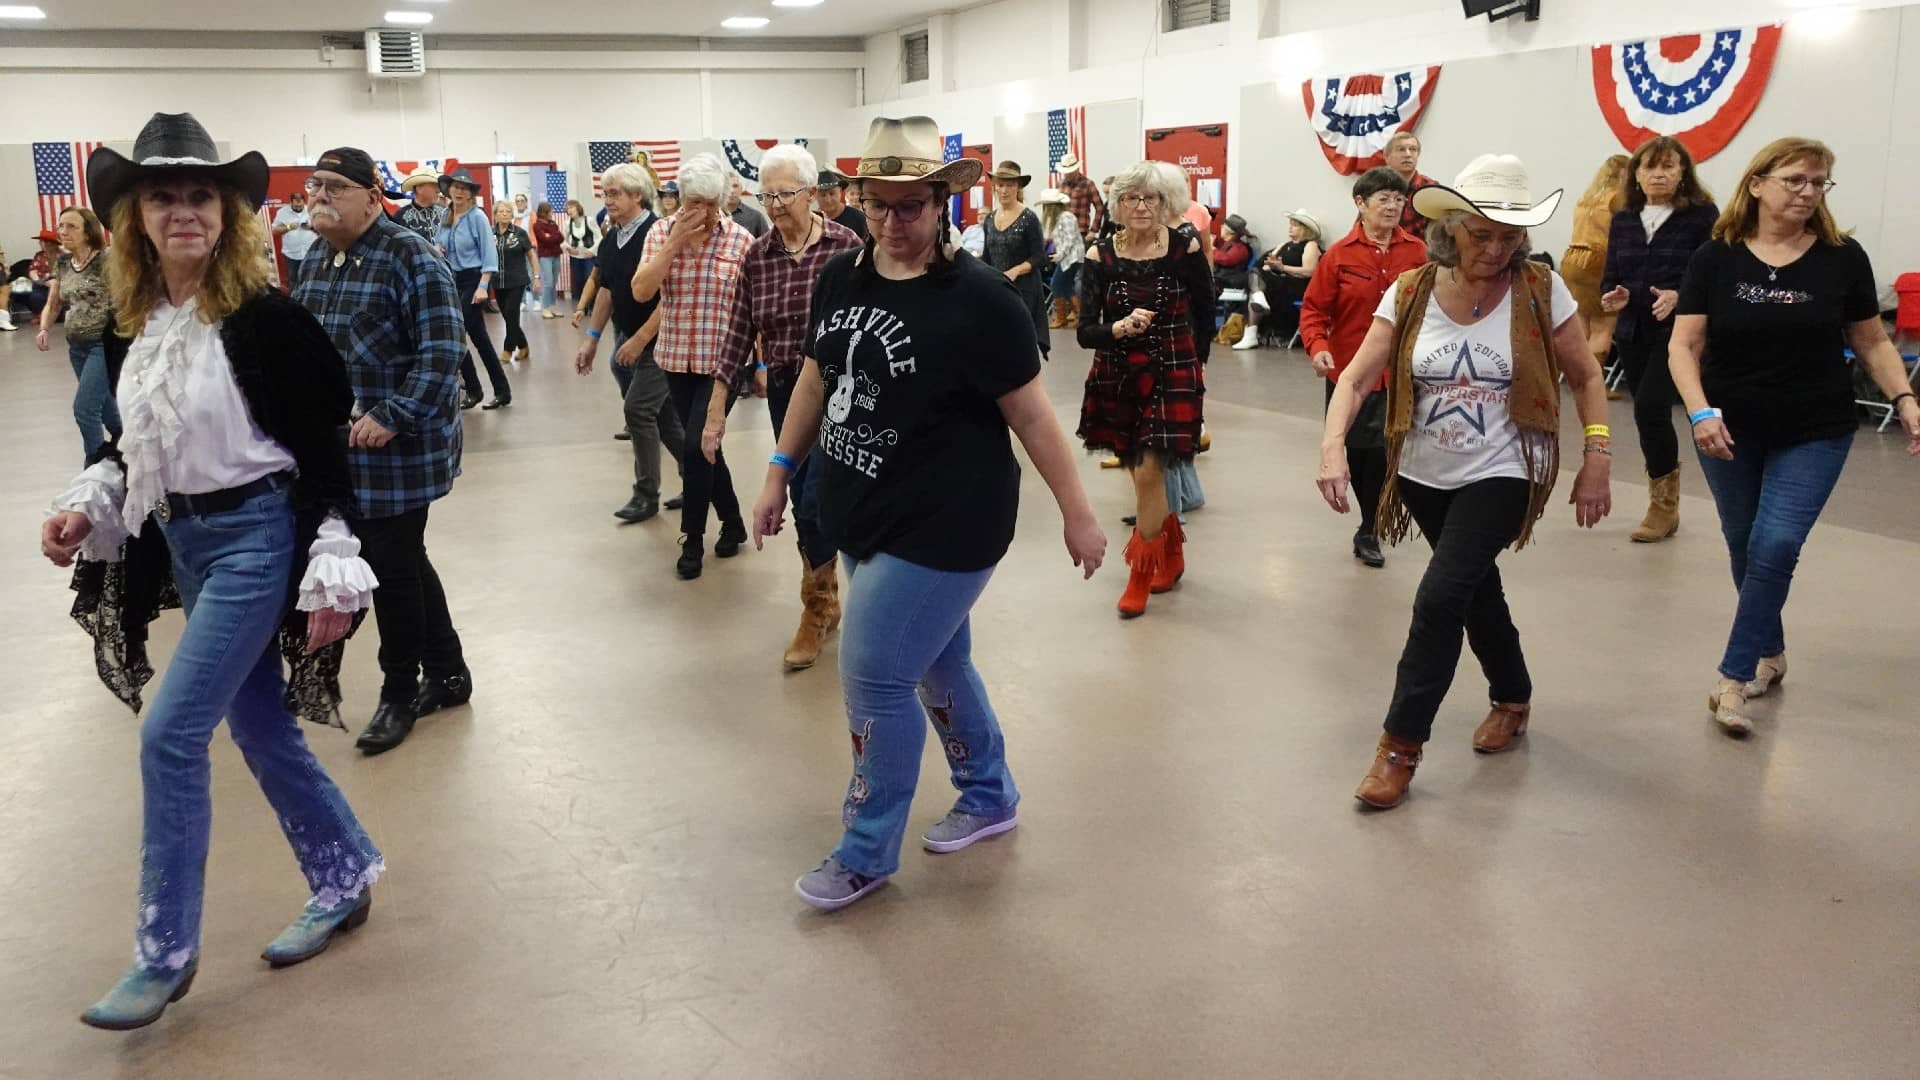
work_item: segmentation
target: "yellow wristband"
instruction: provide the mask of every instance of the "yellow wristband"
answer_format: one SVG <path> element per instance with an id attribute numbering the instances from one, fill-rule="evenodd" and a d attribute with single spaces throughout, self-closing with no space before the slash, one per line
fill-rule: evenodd
<path id="1" fill-rule="evenodd" d="M 1601 424 L 1586 425 L 1584 433 L 1586 437 L 1595 437 L 1610 438 L 1611 434 L 1609 425 Z"/>

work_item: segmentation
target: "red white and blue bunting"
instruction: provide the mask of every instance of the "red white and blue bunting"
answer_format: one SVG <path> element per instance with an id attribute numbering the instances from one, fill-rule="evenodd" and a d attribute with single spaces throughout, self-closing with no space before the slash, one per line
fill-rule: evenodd
<path id="1" fill-rule="evenodd" d="M 744 145 L 741 141 L 722 139 L 721 148 L 730 167 L 745 180 L 751 183 L 757 183 L 759 179 L 758 163 L 763 154 L 783 141 L 776 139 L 756 139 Z M 807 139 L 793 139 L 793 143 L 802 147 L 807 145 Z"/>
<path id="2" fill-rule="evenodd" d="M 1354 176 L 1384 163 L 1387 144 L 1397 132 L 1413 130 L 1431 97 L 1441 69 L 1436 65 L 1396 71 L 1306 80 L 1302 85 L 1303 99 L 1310 122 L 1324 154 L 1336 172 Z"/>
<path id="3" fill-rule="evenodd" d="M 1728 145 L 1754 111 L 1768 83 L 1782 28 L 1778 24 L 1599 46 L 1593 49 L 1593 76 L 1599 109 L 1623 146 L 1631 152 L 1656 135 L 1679 138 L 1698 162 L 1712 157 Z"/>

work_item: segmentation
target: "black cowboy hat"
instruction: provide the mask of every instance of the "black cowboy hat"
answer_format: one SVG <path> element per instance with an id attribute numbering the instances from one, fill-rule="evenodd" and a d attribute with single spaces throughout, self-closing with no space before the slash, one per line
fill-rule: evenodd
<path id="1" fill-rule="evenodd" d="M 455 183 L 469 188 L 476 194 L 482 190 L 482 185 L 474 179 L 471 173 L 465 166 L 457 168 L 450 173 L 442 174 L 439 179 L 439 185 L 443 193 L 448 193 Z"/>
<path id="2" fill-rule="evenodd" d="M 195 171 L 210 176 L 217 185 L 239 191 L 257 208 L 267 199 L 268 163 L 258 151 L 251 151 L 232 162 L 220 163 L 213 138 L 191 114 L 155 113 L 138 135 L 131 159 L 105 146 L 94 151 L 87 160 L 86 181 L 95 210 L 103 218 L 110 218 L 115 205 L 142 180 Z"/>

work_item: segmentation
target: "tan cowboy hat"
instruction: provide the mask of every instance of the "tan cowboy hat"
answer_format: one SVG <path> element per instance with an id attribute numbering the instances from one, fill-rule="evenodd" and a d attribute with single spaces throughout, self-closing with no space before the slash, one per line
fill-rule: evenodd
<path id="1" fill-rule="evenodd" d="M 1323 236 L 1322 227 L 1315 216 L 1305 209 L 1300 209 L 1287 214 L 1288 219 L 1299 223 L 1312 234 L 1312 238 L 1317 241 Z"/>
<path id="2" fill-rule="evenodd" d="M 1065 192 L 1055 188 L 1046 188 L 1035 200 L 1036 205 L 1050 205 L 1054 204 L 1065 205 L 1069 203 L 1069 197 Z"/>
<path id="3" fill-rule="evenodd" d="M 1059 160 L 1056 166 L 1056 171 L 1063 174 L 1069 174 L 1079 171 L 1081 163 L 1075 154 L 1068 153 Z"/>
<path id="4" fill-rule="evenodd" d="M 1418 189 L 1413 196 L 1414 211 L 1430 220 L 1451 212 L 1464 211 L 1504 225 L 1525 228 L 1540 226 L 1554 216 L 1565 189 L 1556 190 L 1541 200 L 1534 199 L 1526 166 L 1518 157 L 1511 155 L 1487 154 L 1474 159 L 1458 176 L 1452 186 L 1434 185 Z"/>
<path id="5" fill-rule="evenodd" d="M 914 116 L 903 118 L 876 117 L 871 123 L 865 146 L 861 152 L 857 171 L 850 179 L 857 181 L 920 182 L 944 184 L 952 191 L 971 187 L 979 180 L 984 168 L 979 160 L 965 157 L 949 162 L 942 162 L 943 140 L 936 122 L 930 117 Z"/>
<path id="6" fill-rule="evenodd" d="M 399 184 L 396 191 L 390 191 L 386 193 L 389 197 L 408 197 L 414 188 L 424 185 L 439 185 L 440 173 L 433 169 L 422 167 L 411 171 Z"/>
<path id="7" fill-rule="evenodd" d="M 989 177 L 991 181 L 1009 180 L 1016 181 L 1023 188 L 1029 185 L 1031 181 L 1031 176 L 1022 172 L 1018 163 L 1011 160 L 1004 160 L 997 165 Z"/>

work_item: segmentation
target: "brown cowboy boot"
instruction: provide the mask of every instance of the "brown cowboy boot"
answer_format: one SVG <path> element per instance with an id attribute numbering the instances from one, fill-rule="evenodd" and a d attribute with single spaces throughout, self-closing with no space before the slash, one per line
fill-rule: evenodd
<path id="1" fill-rule="evenodd" d="M 806 670 L 817 662 L 833 620 L 830 608 L 835 606 L 828 581 L 835 572 L 835 560 L 818 567 L 811 567 L 802 554 L 803 572 L 801 591 L 803 611 L 799 627 L 782 660 L 789 671 Z"/>
<path id="2" fill-rule="evenodd" d="M 1677 467 L 1670 473 L 1661 477 L 1652 478 L 1650 482 L 1650 505 L 1644 520 L 1630 535 L 1635 543 L 1658 543 L 1676 535 L 1680 524 L 1678 509 L 1680 471 Z"/>
<path id="3" fill-rule="evenodd" d="M 1473 735 L 1473 746 L 1476 751 L 1489 754 L 1501 752 L 1512 748 L 1517 738 L 1525 734 L 1530 716 L 1530 704 L 1505 704 L 1494 702 L 1486 718 Z"/>
<path id="4" fill-rule="evenodd" d="M 1055 299 L 1051 304 L 1049 324 L 1049 329 L 1061 329 L 1067 327 L 1068 303 L 1065 299 Z"/>
<path id="5" fill-rule="evenodd" d="M 1423 759 L 1423 743 L 1403 740 L 1384 733 L 1378 745 L 1375 762 L 1355 793 L 1357 799 L 1368 806 L 1377 809 L 1391 809 L 1403 801 L 1414 774 Z"/>

